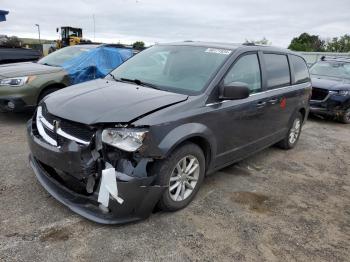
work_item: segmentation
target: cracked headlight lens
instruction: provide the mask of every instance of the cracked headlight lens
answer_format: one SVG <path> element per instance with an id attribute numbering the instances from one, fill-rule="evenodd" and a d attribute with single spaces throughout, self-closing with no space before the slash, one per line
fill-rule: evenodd
<path id="1" fill-rule="evenodd" d="M 142 146 L 147 131 L 145 130 L 126 128 L 109 128 L 102 131 L 102 141 L 107 144 L 123 150 L 125 151 L 132 152 L 136 151 L 138 149 Z"/>

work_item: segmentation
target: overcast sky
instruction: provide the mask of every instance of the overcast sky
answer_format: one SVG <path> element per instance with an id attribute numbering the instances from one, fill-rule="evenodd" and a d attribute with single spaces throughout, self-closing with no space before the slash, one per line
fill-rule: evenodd
<path id="1" fill-rule="evenodd" d="M 65 25 L 83 28 L 84 38 L 94 40 L 93 14 L 95 15 L 96 41 L 130 43 L 137 40 L 142 40 L 147 43 L 191 40 L 237 42 L 243 42 L 247 40 L 257 40 L 265 37 L 277 46 L 287 47 L 292 38 L 304 32 L 308 32 L 326 38 L 338 36 L 350 32 L 350 0 L 243 0 L 102 0 L 98 1 L 94 0 L 0 0 L 0 9 L 11 11 L 4 22 L 0 22 L 0 34 L 15 35 L 22 37 L 38 37 L 37 30 L 34 24 L 40 24 L 42 39 L 57 39 L 56 28 Z"/>

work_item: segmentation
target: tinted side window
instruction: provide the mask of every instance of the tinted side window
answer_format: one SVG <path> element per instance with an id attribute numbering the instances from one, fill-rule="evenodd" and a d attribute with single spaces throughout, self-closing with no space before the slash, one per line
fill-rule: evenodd
<path id="1" fill-rule="evenodd" d="M 274 54 L 264 54 L 267 76 L 267 88 L 270 89 L 281 87 L 285 86 L 290 85 L 291 80 L 290 79 L 290 73 L 288 61 L 286 55 Z"/>
<path id="2" fill-rule="evenodd" d="M 309 79 L 309 74 L 308 69 L 306 64 L 302 58 L 297 56 L 292 55 L 290 57 L 291 59 L 291 63 L 293 66 L 295 77 L 295 84 L 297 84 L 307 82 L 311 79 Z"/>
<path id="3" fill-rule="evenodd" d="M 242 82 L 247 84 L 249 88 L 251 93 L 255 93 L 261 91 L 261 78 L 259 62 L 257 54 L 249 54 L 245 55 L 238 60 L 229 71 L 227 75 L 225 76 L 224 81 L 224 85 L 228 85 L 233 82 Z"/>

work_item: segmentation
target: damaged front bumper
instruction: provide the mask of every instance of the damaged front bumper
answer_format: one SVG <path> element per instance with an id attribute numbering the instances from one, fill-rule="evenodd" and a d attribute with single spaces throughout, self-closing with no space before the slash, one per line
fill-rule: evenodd
<path id="1" fill-rule="evenodd" d="M 155 184 L 155 176 L 149 176 L 138 177 L 118 172 L 117 179 L 118 196 L 124 201 L 120 204 L 116 199 L 110 196 L 108 207 L 102 207 L 98 200 L 101 179 L 97 175 L 96 184 L 92 193 L 83 193 L 67 185 L 68 181 L 61 178 L 54 170 L 61 170 L 62 172 L 72 174 L 69 178 L 80 182 L 87 179 L 89 172 L 99 174 L 99 169 L 96 165 L 97 160 L 86 160 L 86 146 L 82 147 L 72 140 L 64 146 L 56 146 L 50 145 L 34 134 L 32 129 L 33 127 L 31 119 L 27 126 L 28 141 L 31 153 L 29 159 L 31 166 L 35 173 L 37 178 L 44 188 L 56 199 L 68 207 L 73 211 L 88 219 L 98 223 L 107 224 L 120 224 L 132 222 L 147 218 L 152 212 L 156 204 L 167 187 Z"/>
<path id="2" fill-rule="evenodd" d="M 348 96 L 330 95 L 325 99 L 323 100 L 311 100 L 310 103 L 310 112 L 316 114 L 332 116 L 341 116 L 346 111 L 350 104 L 350 99 Z"/>

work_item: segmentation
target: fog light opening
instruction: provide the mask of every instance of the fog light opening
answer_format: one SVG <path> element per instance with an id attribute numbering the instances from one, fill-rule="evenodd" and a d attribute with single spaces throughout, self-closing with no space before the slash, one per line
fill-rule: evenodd
<path id="1" fill-rule="evenodd" d="M 7 103 L 7 106 L 8 108 L 13 110 L 14 108 L 15 110 L 15 106 L 14 102 L 10 101 Z"/>

